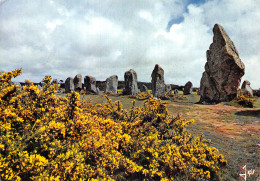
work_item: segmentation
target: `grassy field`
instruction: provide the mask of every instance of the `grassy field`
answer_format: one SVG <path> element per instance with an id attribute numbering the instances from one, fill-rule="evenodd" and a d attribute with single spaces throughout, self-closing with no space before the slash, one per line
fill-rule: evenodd
<path id="1" fill-rule="evenodd" d="M 189 127 L 190 131 L 195 135 L 203 135 L 212 141 L 212 146 L 216 147 L 225 157 L 228 161 L 228 170 L 226 174 L 226 180 L 237 180 L 240 174 L 244 173 L 242 168 L 246 165 L 248 170 L 252 169 L 255 170 L 254 174 L 249 177 L 247 175 L 247 180 L 256 180 L 260 178 L 259 174 L 260 172 L 260 98 L 256 99 L 254 106 L 256 108 L 244 108 L 235 104 L 234 102 L 228 103 L 222 103 L 214 105 L 206 105 L 196 104 L 199 100 L 199 95 L 194 94 L 190 95 L 180 95 L 175 101 L 167 101 L 167 107 L 170 113 L 171 114 L 176 115 L 180 113 L 187 119 L 194 119 L 196 122 Z M 128 96 L 109 96 L 113 101 L 120 100 L 126 109 L 131 109 L 133 99 L 128 98 Z M 83 99 L 97 103 L 106 103 L 103 92 L 98 95 L 82 95 Z M 135 106 L 141 106 L 144 101 L 136 100 Z"/>

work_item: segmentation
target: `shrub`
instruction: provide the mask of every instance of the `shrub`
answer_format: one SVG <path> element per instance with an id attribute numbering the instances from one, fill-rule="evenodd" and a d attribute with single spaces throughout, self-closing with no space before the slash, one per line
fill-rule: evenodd
<path id="1" fill-rule="evenodd" d="M 253 102 L 256 100 L 252 98 L 251 99 L 249 95 L 244 95 L 242 90 L 239 90 L 238 93 L 237 98 L 238 104 L 243 105 L 241 106 L 246 107 L 253 108 Z"/>
<path id="2" fill-rule="evenodd" d="M 187 131 L 186 127 L 195 121 L 183 119 L 179 114 L 175 117 L 169 114 L 165 104 L 158 100 L 146 99 L 142 107 L 135 107 L 134 103 L 129 111 L 123 109 L 123 105 L 118 101 L 114 103 L 107 97 L 107 104 L 94 104 L 90 102 L 80 100 L 79 94 L 74 92 L 64 97 L 54 95 L 59 86 L 50 84 L 51 80 L 50 76 L 46 76 L 43 80 L 44 84 L 43 90 L 39 90 L 38 87 L 27 81 L 27 85 L 21 90 L 11 84 L 11 78 L 19 75 L 23 72 L 19 69 L 0 76 L 0 177 L 5 180 L 86 180 L 90 179 L 127 180 L 169 180 L 179 178 L 194 179 L 210 179 L 217 178 L 219 174 L 219 169 L 225 166 L 227 162 L 217 149 L 210 146 L 210 142 L 202 137 L 194 137 Z"/>
<path id="3" fill-rule="evenodd" d="M 149 93 L 141 92 L 139 91 L 137 95 L 129 95 L 128 97 L 133 99 L 142 100 L 151 99 L 153 96 Z"/>

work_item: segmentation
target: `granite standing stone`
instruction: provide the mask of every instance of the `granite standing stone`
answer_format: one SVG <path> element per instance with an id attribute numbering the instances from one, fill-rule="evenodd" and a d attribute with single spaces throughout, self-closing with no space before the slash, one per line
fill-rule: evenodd
<path id="1" fill-rule="evenodd" d="M 153 95 L 155 98 L 161 95 L 164 95 L 165 91 L 164 76 L 164 70 L 157 64 L 156 64 L 153 71 L 151 75 L 152 79 L 152 91 Z"/>
<path id="2" fill-rule="evenodd" d="M 143 83 L 140 89 L 141 92 L 148 93 L 148 89 L 146 85 L 144 84 Z"/>
<path id="3" fill-rule="evenodd" d="M 184 87 L 183 94 L 185 95 L 192 94 L 193 91 L 192 90 L 193 85 L 192 82 L 188 81 L 185 85 Z"/>
<path id="4" fill-rule="evenodd" d="M 171 93 L 171 89 L 172 91 L 171 86 L 170 84 L 169 84 L 165 84 L 165 91 L 169 93 Z"/>
<path id="5" fill-rule="evenodd" d="M 82 75 L 81 74 L 77 74 L 74 78 L 73 80 L 74 84 L 75 91 L 80 92 L 82 89 Z"/>
<path id="6" fill-rule="evenodd" d="M 118 81 L 118 77 L 117 75 L 113 75 L 109 77 L 106 79 L 105 89 L 105 93 L 110 93 L 117 94 Z"/>
<path id="7" fill-rule="evenodd" d="M 39 90 L 43 90 L 43 87 L 39 84 L 38 83 L 38 88 Z"/>
<path id="8" fill-rule="evenodd" d="M 74 87 L 73 78 L 69 77 L 68 77 L 65 82 L 65 93 L 69 93 L 73 91 L 74 91 Z"/>
<path id="9" fill-rule="evenodd" d="M 247 80 L 245 80 L 242 85 L 241 89 L 243 92 L 243 94 L 248 95 L 252 97 L 253 97 L 253 90 L 250 85 L 250 82 Z"/>
<path id="10" fill-rule="evenodd" d="M 178 95 L 179 94 L 179 90 L 177 89 L 174 90 L 174 95 Z"/>
<path id="11" fill-rule="evenodd" d="M 57 79 L 53 79 L 52 83 L 50 84 L 58 84 L 58 80 Z"/>
<path id="12" fill-rule="evenodd" d="M 93 77 L 88 75 L 84 77 L 84 85 L 86 89 L 87 92 L 97 93 L 96 82 L 96 81 L 95 77 Z"/>
<path id="13" fill-rule="evenodd" d="M 202 103 L 211 104 L 218 103 L 224 101 L 230 101 L 236 98 L 239 86 L 241 81 L 241 77 L 243 76 L 245 71 L 245 67 L 243 63 L 239 57 L 239 55 L 233 43 L 225 31 L 220 25 L 216 24 L 213 29 L 214 36 L 213 38 L 213 42 L 210 46 L 206 53 L 207 55 L 207 61 L 205 65 L 205 70 L 202 76 L 200 83 L 200 92 L 201 96 L 200 101 Z"/>
<path id="14" fill-rule="evenodd" d="M 137 75 L 135 71 L 131 69 L 129 71 L 125 72 L 124 76 L 125 84 L 125 88 L 123 92 L 124 94 L 129 95 L 137 95 L 138 93 L 137 79 Z"/>

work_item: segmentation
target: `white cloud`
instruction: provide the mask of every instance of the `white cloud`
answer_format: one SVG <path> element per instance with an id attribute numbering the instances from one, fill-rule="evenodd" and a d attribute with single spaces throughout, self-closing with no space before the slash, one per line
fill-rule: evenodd
<path id="1" fill-rule="evenodd" d="M 205 23 L 211 26 L 216 22 L 217 22 L 223 26 L 235 45 L 238 50 L 240 57 L 244 63 L 246 68 L 245 73 L 243 80 L 247 79 L 251 82 L 251 86 L 256 89 L 260 89 L 260 81 L 258 77 L 260 77 L 259 64 L 260 66 L 260 55 L 259 51 L 260 47 L 260 39 L 259 37 L 260 29 L 256 22 L 260 22 L 260 2 L 257 0 L 244 1 L 240 0 L 236 1 L 228 1 L 222 0 L 220 1 L 215 1 L 209 2 L 202 6 L 204 8 L 206 16 L 205 17 Z"/>
<path id="2" fill-rule="evenodd" d="M 54 21 L 49 21 L 45 23 L 46 28 L 52 32 L 53 31 L 54 31 L 57 25 L 62 25 L 63 24 L 61 20 L 56 20 Z"/>
<path id="3" fill-rule="evenodd" d="M 151 23 L 153 20 L 153 18 L 151 14 L 147 11 L 140 11 L 139 14 L 140 17 L 147 21 Z"/>
<path id="4" fill-rule="evenodd" d="M 86 1 L 43 0 L 37 1 L 22 0 L 16 1 L 10 0 L 0 4 L 0 69 L 9 71 L 15 68 L 23 67 L 24 73 L 20 80 L 28 79 L 38 82 L 47 74 L 59 79 L 65 79 L 69 76 L 73 77 L 78 73 L 95 76 L 99 80 L 105 80 L 109 75 L 117 74 L 122 81 L 124 72 L 131 68 L 137 71 L 139 81 L 150 81 L 153 68 L 157 62 L 164 68 L 166 83 L 178 84 L 183 85 L 188 81 L 192 81 L 195 86 L 199 86 L 199 84 L 206 60 L 206 51 L 212 41 L 212 29 L 215 23 L 221 24 L 234 42 L 246 67 L 246 74 L 244 78 L 250 81 L 253 88 L 260 88 L 259 76 L 260 72 L 255 70 L 260 63 L 260 56 L 258 52 L 260 44 L 258 36 L 260 30 L 256 23 L 260 21 L 260 3 L 256 0 L 243 1 L 233 0 L 228 1 L 220 0 L 213 0 L 200 4 L 190 4 L 185 8 L 186 2 L 179 0 L 167 0 L 121 1 L 117 0 L 107 1 L 92 0 Z M 184 21 L 173 24 L 168 30 L 168 23 L 180 19 Z"/>

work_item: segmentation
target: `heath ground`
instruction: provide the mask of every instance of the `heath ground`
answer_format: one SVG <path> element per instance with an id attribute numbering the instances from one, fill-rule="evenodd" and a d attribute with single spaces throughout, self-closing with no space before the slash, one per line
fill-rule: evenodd
<path id="1" fill-rule="evenodd" d="M 231 180 L 238 177 L 239 175 L 244 173 L 243 167 L 247 165 L 247 173 L 251 170 L 255 174 L 247 175 L 247 180 L 255 180 L 259 177 L 260 165 L 260 98 L 256 98 L 254 102 L 254 108 L 245 108 L 239 105 L 234 101 L 221 103 L 214 105 L 208 105 L 196 104 L 199 100 L 200 96 L 195 94 L 191 95 L 184 95 L 180 94 L 175 100 L 165 100 L 169 113 L 173 115 L 181 114 L 185 119 L 194 119 L 195 123 L 189 126 L 189 130 L 196 136 L 204 135 L 204 137 L 212 141 L 212 146 L 216 147 L 223 154 L 227 160 L 229 170 L 227 178 Z M 131 108 L 133 99 L 128 96 L 108 96 L 114 101 L 120 100 L 124 107 L 124 108 L 129 110 Z M 96 103 L 105 103 L 106 101 L 103 92 L 98 95 L 82 95 L 81 98 Z M 136 100 L 135 106 L 141 106 L 144 101 L 142 100 Z M 59 95 L 64 96 L 64 93 Z"/>

